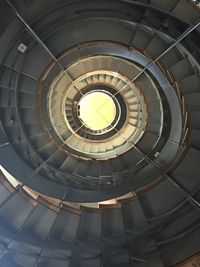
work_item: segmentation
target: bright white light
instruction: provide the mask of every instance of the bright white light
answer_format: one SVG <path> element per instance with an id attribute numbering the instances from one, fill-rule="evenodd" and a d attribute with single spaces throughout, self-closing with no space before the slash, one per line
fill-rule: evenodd
<path id="1" fill-rule="evenodd" d="M 116 109 L 115 104 L 112 98 L 112 97 L 105 93 L 97 91 L 89 93 L 82 98 L 79 103 L 80 111 L 79 109 L 80 113 L 79 117 L 87 127 L 93 130 L 101 130 L 111 125 L 115 117 L 116 113 Z"/>

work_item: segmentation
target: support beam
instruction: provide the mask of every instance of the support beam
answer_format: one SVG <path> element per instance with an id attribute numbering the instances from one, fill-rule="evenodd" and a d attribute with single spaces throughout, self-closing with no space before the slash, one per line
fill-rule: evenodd
<path id="1" fill-rule="evenodd" d="M 131 82 L 135 82 L 136 80 L 137 79 L 147 70 L 155 63 L 157 62 L 172 49 L 178 44 L 187 36 L 200 25 L 200 19 L 199 19 L 192 25 L 181 34 L 175 42 L 174 42 L 163 52 L 155 59 L 147 64 L 131 81 Z M 127 85 L 126 85 L 123 87 L 113 95 L 113 97 L 119 93 L 127 87 Z"/>
<path id="2" fill-rule="evenodd" d="M 16 8 L 11 2 L 10 0 L 6 0 L 6 1 L 11 8 L 14 12 L 15 14 L 18 18 L 23 24 L 33 37 L 44 49 L 49 55 L 52 59 L 59 67 L 63 72 L 71 81 L 74 85 L 77 91 L 82 95 L 81 91 L 79 89 L 74 82 L 73 78 L 70 75 L 67 71 L 62 65 L 56 57 L 52 52 L 46 45 L 39 36 L 31 27 Z"/>
<path id="3" fill-rule="evenodd" d="M 181 193 L 185 196 L 195 209 L 197 209 L 199 213 L 200 211 L 200 202 L 199 202 L 184 188 L 171 176 L 165 171 L 164 171 L 160 165 L 156 163 L 148 156 L 139 149 L 136 145 L 129 141 L 115 128 L 115 129 L 122 138 L 128 143 L 129 143 L 131 147 L 135 149 L 136 151 L 142 155 L 145 160 L 159 170 L 163 176 L 167 178 Z"/>

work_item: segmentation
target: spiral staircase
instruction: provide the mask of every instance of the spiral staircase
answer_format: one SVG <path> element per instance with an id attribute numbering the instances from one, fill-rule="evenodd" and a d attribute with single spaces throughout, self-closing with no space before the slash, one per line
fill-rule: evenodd
<path id="1" fill-rule="evenodd" d="M 200 251 L 200 69 L 200 16 L 199 1 L 183 0 L 144 0 L 140 1 L 126 0 L 42 0 L 0 0 L 1 22 L 0 33 L 0 266 L 7 267 L 161 267 L 174 266 Z M 88 113 L 88 96 L 107 99 L 97 108 L 93 105 Z M 94 126 L 85 120 L 85 116 L 90 119 L 95 111 L 101 118 L 105 126 L 98 126 L 94 120 Z M 113 112 L 109 122 L 106 114 L 100 113 L 110 102 Z"/>

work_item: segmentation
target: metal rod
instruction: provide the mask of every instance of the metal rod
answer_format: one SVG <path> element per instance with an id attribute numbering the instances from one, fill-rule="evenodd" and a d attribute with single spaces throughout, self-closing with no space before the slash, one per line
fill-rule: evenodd
<path id="1" fill-rule="evenodd" d="M 56 63 L 60 68 L 72 82 L 77 90 L 82 96 L 82 94 L 79 88 L 75 84 L 73 79 L 55 56 L 42 40 L 38 35 L 30 26 L 25 20 L 15 7 L 10 1 L 11 0 L 5 0 L 12 9 L 16 15 L 19 19 L 24 25 L 26 27 L 33 37 L 45 50 Z"/>
<path id="2" fill-rule="evenodd" d="M 0 68 L 6 68 L 16 73 L 17 72 L 18 74 L 19 71 L 15 69 L 8 65 L 4 64 L 0 64 Z M 21 75 L 32 80 L 36 82 L 39 82 L 36 78 L 32 77 L 29 75 L 23 72 L 21 72 Z"/>
<path id="3" fill-rule="evenodd" d="M 54 153 L 53 153 L 36 168 L 33 173 L 27 180 L 29 180 L 35 176 L 35 174 L 37 174 L 40 169 L 46 164 L 47 164 L 47 163 L 59 150 L 61 148 L 68 142 L 70 138 L 76 134 L 76 132 L 77 132 L 84 126 L 82 125 L 73 133 L 65 140 L 64 141 L 60 146 L 58 146 Z"/>
<path id="4" fill-rule="evenodd" d="M 150 67 L 160 59 L 166 54 L 179 43 L 189 34 L 200 25 L 200 21 L 198 18 L 198 20 L 183 32 L 177 39 L 174 43 L 173 43 L 163 52 L 155 59 L 147 64 L 134 78 L 134 79 L 130 81 L 133 82 L 143 73 Z M 117 93 L 120 92 L 119 90 Z M 121 91 L 123 89 L 122 87 Z"/>
<path id="5" fill-rule="evenodd" d="M 9 5 L 15 13 L 16 15 L 25 26 L 32 35 L 37 42 L 42 45 L 42 46 L 45 50 L 58 65 L 65 74 L 71 79 L 71 78 L 62 65 L 41 39 L 35 32 L 28 24 L 10 1 L 11 0 L 6 0 Z M 179 36 L 175 42 L 171 44 L 168 48 L 155 59 L 151 62 L 146 65 L 134 78 L 131 82 L 133 82 L 143 73 L 150 67 L 151 67 L 153 63 L 157 62 L 159 60 L 173 48 L 179 43 L 189 34 L 200 25 L 200 20 L 198 19 L 197 21 L 188 28 Z M 200 203 L 196 200 L 179 184 L 170 176 L 164 171 L 163 171 L 161 167 L 153 161 L 150 158 L 134 145 L 132 146 L 149 162 L 155 167 L 160 170 L 163 175 L 177 188 L 194 204 L 199 208 L 200 208 Z M 125 88 L 123 88 L 117 92 L 115 92 L 117 93 L 111 97 L 113 97 L 117 94 L 122 90 Z M 39 168 L 41 168 L 46 161 L 41 164 Z M 71 82 L 74 82 L 73 78 Z"/>
<path id="6" fill-rule="evenodd" d="M 187 199 L 195 205 L 195 207 L 198 207 L 198 211 L 200 211 L 200 203 L 184 189 L 176 180 L 175 182 L 175 179 L 168 175 L 161 167 L 161 166 L 156 163 L 152 160 L 144 153 L 134 145 L 134 148 L 150 163 L 159 170 L 160 170 L 161 174 L 167 178 L 176 188 L 184 194 Z"/>
<path id="7" fill-rule="evenodd" d="M 0 147 L 2 147 L 6 146 L 10 144 L 9 142 L 5 142 L 7 143 L 0 144 Z"/>
<path id="8" fill-rule="evenodd" d="M 188 28 L 179 36 L 175 42 L 171 44 L 168 48 L 155 59 L 150 62 L 129 82 L 133 82 L 137 79 L 148 69 L 155 63 L 171 50 L 174 47 L 181 41 L 189 34 L 200 25 L 200 20 L 198 19 L 197 21 Z M 128 84 L 127 84 L 124 86 L 118 91 L 113 95 L 110 97 L 112 98 L 114 97 L 128 86 Z M 102 106 L 106 104 L 108 102 L 105 102 Z"/>
<path id="9" fill-rule="evenodd" d="M 198 213 L 200 210 L 200 203 L 183 188 L 179 183 L 175 181 L 175 179 L 170 176 L 162 169 L 160 165 L 156 163 L 149 157 L 138 148 L 131 142 L 127 140 L 126 139 L 123 135 L 122 136 L 116 128 L 115 129 L 122 138 L 128 143 L 139 153 L 144 157 L 144 159 L 155 167 L 160 171 L 162 175 L 166 177 L 179 191 L 191 202 L 194 207 L 198 209 Z"/>

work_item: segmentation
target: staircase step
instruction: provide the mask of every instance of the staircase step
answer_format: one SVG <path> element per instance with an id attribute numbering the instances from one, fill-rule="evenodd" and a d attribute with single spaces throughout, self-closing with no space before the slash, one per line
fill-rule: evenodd
<path id="1" fill-rule="evenodd" d="M 75 167 L 77 163 L 77 159 L 73 158 L 72 156 L 68 155 L 68 156 L 64 161 L 60 167 L 60 171 L 65 172 L 65 171 L 71 173 L 73 172 Z"/>
<path id="2" fill-rule="evenodd" d="M 113 238 L 117 236 L 121 236 L 124 235 L 125 231 L 124 227 L 124 223 L 121 209 L 119 208 L 105 208 L 103 209 L 102 218 L 102 236 L 105 238 Z"/>
<path id="3" fill-rule="evenodd" d="M 73 242 L 76 239 L 79 225 L 80 219 L 80 214 L 62 209 L 59 213 L 56 220 L 56 223 L 55 223 L 51 232 L 51 238 L 58 239 L 56 240 L 61 240 L 69 242 Z"/>
<path id="4" fill-rule="evenodd" d="M 89 163 L 87 171 L 87 175 L 85 176 L 89 177 L 92 177 L 99 178 L 100 172 L 100 168 L 101 162 L 91 160 Z"/>
<path id="5" fill-rule="evenodd" d="M 191 122 L 189 123 L 191 123 L 191 127 L 195 129 L 200 130 L 200 111 L 192 111 L 190 114 L 190 118 Z"/>
<path id="6" fill-rule="evenodd" d="M 170 68 L 176 64 L 181 60 L 182 60 L 182 56 L 178 50 L 177 48 L 173 48 L 164 55 L 163 55 L 159 61 L 160 62 L 168 68 Z"/>
<path id="7" fill-rule="evenodd" d="M 6 203 L 0 210 L 0 215 L 7 223 L 11 225 L 17 230 L 20 228 L 30 215 L 34 207 L 30 202 L 26 201 L 25 197 L 22 194 L 18 193 L 17 193 L 8 201 Z"/>
<path id="8" fill-rule="evenodd" d="M 194 71 L 192 66 L 188 58 L 185 58 L 183 59 L 171 67 L 171 70 L 176 79 L 180 80 L 193 74 L 194 74 Z"/>
<path id="9" fill-rule="evenodd" d="M 89 212 L 88 213 L 87 211 L 82 214 L 80 223 L 79 227 L 78 238 L 80 240 L 93 240 L 97 241 L 101 239 L 101 234 L 102 228 L 101 230 L 102 224 L 101 222 L 102 218 L 101 213 Z"/>
<path id="10" fill-rule="evenodd" d="M 196 111 L 200 110 L 199 100 L 200 98 L 200 92 L 198 93 L 191 94 L 186 96 L 188 97 L 186 97 L 189 111 Z"/>
<path id="11" fill-rule="evenodd" d="M 199 74 L 194 74 L 190 76 L 183 78 L 180 82 L 180 89 L 183 94 L 186 95 L 194 94 L 199 92 L 200 90 L 199 86 L 200 82 L 200 74 L 198 73 Z"/>
<path id="12" fill-rule="evenodd" d="M 170 45 L 171 44 L 168 44 L 162 39 L 157 35 L 155 35 L 150 42 L 146 48 L 145 51 L 146 52 L 149 54 L 154 58 L 156 58 L 162 54 Z"/>
<path id="13" fill-rule="evenodd" d="M 199 179 L 200 167 L 199 160 L 200 156 L 200 152 L 199 150 L 192 147 L 190 147 L 181 163 L 178 166 L 172 175 L 178 182 L 182 186 L 189 192 L 191 192 L 200 185 Z"/>
<path id="14" fill-rule="evenodd" d="M 195 148 L 200 150 L 200 128 L 199 130 L 195 129 L 191 129 L 190 132 L 189 142 L 191 146 Z"/>
<path id="15" fill-rule="evenodd" d="M 78 160 L 73 172 L 73 174 L 80 176 L 86 177 L 89 165 L 89 161 L 86 161 Z"/>
<path id="16" fill-rule="evenodd" d="M 28 234 L 34 235 L 39 238 L 44 239 L 47 237 L 52 227 L 57 215 L 56 212 L 40 204 L 37 205 L 37 206 L 31 214 L 31 215 L 26 222 L 21 232 L 26 233 L 30 233 Z"/>
<path id="17" fill-rule="evenodd" d="M 134 37 L 132 44 L 133 46 L 137 47 L 143 51 L 146 47 L 151 39 L 152 39 L 153 35 L 147 30 L 139 28 L 138 29 Z"/>

